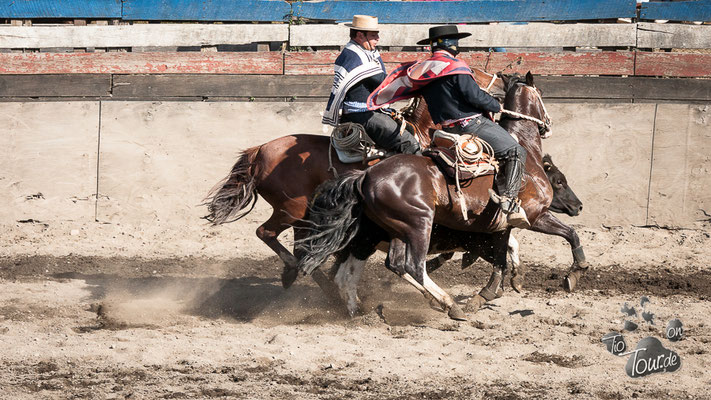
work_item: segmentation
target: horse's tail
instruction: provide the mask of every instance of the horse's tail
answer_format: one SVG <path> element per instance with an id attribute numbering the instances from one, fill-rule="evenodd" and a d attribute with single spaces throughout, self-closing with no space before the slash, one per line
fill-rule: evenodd
<path id="1" fill-rule="evenodd" d="M 208 215 L 203 217 L 214 225 L 233 222 L 243 217 L 253 209 L 258 198 L 256 190 L 257 183 L 256 178 L 259 173 L 259 167 L 255 161 L 261 146 L 256 146 L 243 151 L 240 157 L 233 167 L 229 175 L 218 183 L 212 188 L 204 201 L 203 205 L 207 205 Z"/>
<path id="2" fill-rule="evenodd" d="M 325 262 L 330 255 L 343 249 L 351 241 L 358 231 L 359 221 L 362 211 L 360 189 L 362 183 L 366 175 L 365 171 L 354 170 L 321 184 L 316 190 L 305 221 L 305 227 L 299 228 L 303 230 L 304 236 L 296 242 L 295 254 L 301 254 L 298 266 L 304 274 L 309 274 Z"/>

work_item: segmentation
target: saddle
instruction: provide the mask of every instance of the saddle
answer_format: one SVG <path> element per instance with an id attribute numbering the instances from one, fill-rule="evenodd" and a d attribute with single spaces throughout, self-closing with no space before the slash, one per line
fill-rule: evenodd
<path id="1" fill-rule="evenodd" d="M 431 157 L 444 173 L 458 182 L 466 181 L 479 176 L 495 174 L 498 170 L 498 163 L 493 156 L 493 150 L 489 144 L 476 136 L 467 134 L 463 135 L 451 134 L 437 129 L 433 136 L 431 147 L 425 150 L 422 154 Z"/>
<path id="2" fill-rule="evenodd" d="M 331 134 L 331 145 L 335 150 L 339 160 L 343 163 L 352 163 L 359 162 L 368 163 L 373 160 L 383 159 L 386 155 L 386 151 L 378 147 L 375 143 L 367 134 L 363 126 L 357 123 L 346 122 L 340 124 L 334 128 Z"/>

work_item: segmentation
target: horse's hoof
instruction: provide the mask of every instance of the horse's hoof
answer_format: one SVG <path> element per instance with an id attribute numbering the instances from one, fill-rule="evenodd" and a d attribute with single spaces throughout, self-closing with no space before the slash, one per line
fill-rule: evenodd
<path id="1" fill-rule="evenodd" d="M 283 272 L 281 277 L 283 289 L 287 289 L 294 283 L 298 276 L 298 270 L 294 268 L 285 268 Z"/>
<path id="2" fill-rule="evenodd" d="M 454 303 L 450 308 L 448 312 L 448 315 L 451 319 L 459 321 L 466 321 L 466 314 L 458 304 Z"/>
<path id="3" fill-rule="evenodd" d="M 349 305 L 347 308 L 348 315 L 350 318 L 354 318 L 358 316 L 362 315 L 362 308 L 360 307 L 360 303 L 359 303 L 354 306 Z"/>
<path id="4" fill-rule="evenodd" d="M 518 293 L 522 293 L 523 289 L 523 282 L 524 278 L 519 276 L 512 276 L 510 282 L 512 288 Z"/>
<path id="5" fill-rule="evenodd" d="M 485 298 L 478 294 L 468 301 L 465 307 L 466 312 L 476 313 L 487 301 Z"/>
<path id="6" fill-rule="evenodd" d="M 570 293 L 573 292 L 577 284 L 577 278 L 573 275 L 575 274 L 571 274 L 567 276 L 566 276 L 563 281 L 563 286 L 566 292 Z"/>

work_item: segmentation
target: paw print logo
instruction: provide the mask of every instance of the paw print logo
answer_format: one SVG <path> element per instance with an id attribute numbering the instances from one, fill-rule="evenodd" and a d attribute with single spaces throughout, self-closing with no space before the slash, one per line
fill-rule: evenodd
<path id="1" fill-rule="evenodd" d="M 609 352 L 616 356 L 630 356 L 624 368 L 627 375 L 634 378 L 641 377 L 656 373 L 677 371 L 681 366 L 681 359 L 678 353 L 666 348 L 658 338 L 650 336 L 642 339 L 638 342 L 634 350 L 627 351 L 627 344 L 622 333 L 618 332 L 611 332 L 601 339 Z M 637 310 L 626 303 L 619 309 L 625 318 L 623 332 L 634 333 L 638 329 L 639 324 L 630 320 L 633 316 L 639 323 L 655 326 L 655 314 L 646 308 L 651 302 L 648 297 L 643 296 L 640 301 L 641 311 L 638 316 Z M 683 338 L 683 325 L 679 319 L 673 319 L 668 323 L 663 336 L 671 342 L 677 342 Z M 638 321 L 641 315 L 642 321 Z"/>

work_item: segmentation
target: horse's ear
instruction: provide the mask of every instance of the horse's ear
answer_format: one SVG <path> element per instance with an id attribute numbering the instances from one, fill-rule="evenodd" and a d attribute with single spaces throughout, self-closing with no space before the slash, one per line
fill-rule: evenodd
<path id="1" fill-rule="evenodd" d="M 525 79 L 527 85 L 530 86 L 534 86 L 533 79 L 533 75 L 529 70 L 526 74 Z"/>
<path id="2" fill-rule="evenodd" d="M 551 155 L 546 154 L 543 158 L 543 165 L 544 171 L 548 172 L 552 167 L 553 166 L 551 157 L 549 156 Z"/>

